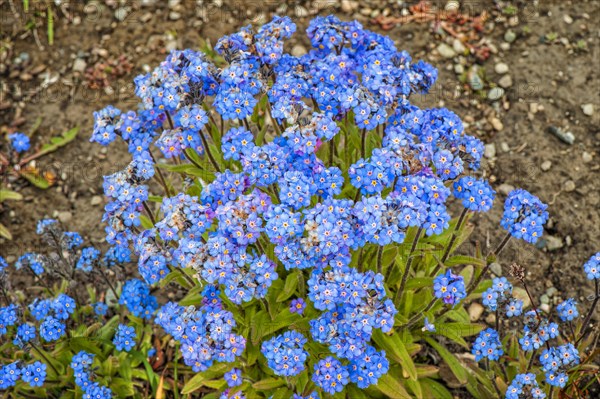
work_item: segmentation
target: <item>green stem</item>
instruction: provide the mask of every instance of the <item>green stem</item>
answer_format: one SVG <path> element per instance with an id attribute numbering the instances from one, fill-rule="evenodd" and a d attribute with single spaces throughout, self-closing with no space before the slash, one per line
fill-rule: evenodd
<path id="1" fill-rule="evenodd" d="M 486 264 L 484 268 L 477 278 L 470 284 L 467 290 L 467 296 L 474 290 L 475 290 L 489 269 L 491 265 L 495 259 L 494 258 L 505 248 L 511 237 L 511 233 L 507 233 L 496 249 L 491 252 L 487 257 Z"/>
<path id="2" fill-rule="evenodd" d="M 52 369 L 55 373 L 58 378 L 61 375 L 54 366 L 49 360 L 46 356 L 34 343 L 30 341 L 30 344 L 35 351 L 41 356 Z"/>
<path id="3" fill-rule="evenodd" d="M 416 314 L 406 323 L 398 327 L 398 331 L 399 331 L 410 328 L 420 320 L 423 315 L 427 312 L 433 307 L 437 300 L 437 299 L 438 298 L 434 297 L 423 310 Z"/>
<path id="4" fill-rule="evenodd" d="M 361 157 L 364 159 L 366 155 L 366 132 L 367 132 L 366 128 L 363 128 L 361 131 Z"/>
<path id="5" fill-rule="evenodd" d="M 445 249 L 445 251 L 441 259 L 441 263 L 444 263 L 448 258 L 450 254 L 452 248 L 457 238 L 458 234 L 457 234 L 460 230 L 468 212 L 468 208 L 464 208 L 459 217 L 451 236 L 451 239 L 448 246 Z"/>
<path id="6" fill-rule="evenodd" d="M 200 129 L 199 134 L 203 144 L 205 148 L 206 154 L 207 154 L 210 161 L 213 165 L 216 171 L 219 172 L 221 171 L 219 166 L 212 154 L 212 153 L 209 147 L 208 142 L 202 130 L 203 129 Z"/>
<path id="7" fill-rule="evenodd" d="M 378 248 L 377 257 L 377 271 L 380 275 L 382 272 L 382 263 L 383 247 L 381 244 Z"/>
<path id="8" fill-rule="evenodd" d="M 400 286 L 397 292 L 393 301 L 397 309 L 399 306 L 399 302 L 402 297 L 408 277 L 412 263 L 413 257 L 412 255 L 416 248 L 420 237 L 424 228 L 421 227 L 420 226 L 415 235 L 411 248 L 405 269 L 402 278 Z"/>
<path id="9" fill-rule="evenodd" d="M 589 311 L 584 321 L 580 337 L 579 337 L 575 343 L 575 346 L 581 341 L 586 334 L 589 328 L 589 324 L 592 316 L 600 298 L 600 284 L 598 283 L 598 279 L 595 279 L 595 298 Z"/>

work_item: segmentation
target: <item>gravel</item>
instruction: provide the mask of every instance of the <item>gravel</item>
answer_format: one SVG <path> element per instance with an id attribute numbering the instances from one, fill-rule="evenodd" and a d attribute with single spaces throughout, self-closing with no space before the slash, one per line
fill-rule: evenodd
<path id="1" fill-rule="evenodd" d="M 494 101 L 496 101 L 503 97 L 505 93 L 504 89 L 500 87 L 497 87 L 490 89 L 487 96 L 489 100 Z"/>
<path id="2" fill-rule="evenodd" d="M 491 159 L 495 157 L 496 155 L 496 148 L 494 143 L 489 143 L 491 144 L 486 144 L 484 147 L 484 157 Z"/>
<path id="3" fill-rule="evenodd" d="M 495 72 L 499 74 L 506 74 L 509 70 L 509 69 L 508 65 L 502 62 L 498 62 L 494 67 Z"/>
<path id="4" fill-rule="evenodd" d="M 563 185 L 563 188 L 565 192 L 571 192 L 575 190 L 576 188 L 575 182 L 571 180 L 567 180 Z"/>
<path id="5" fill-rule="evenodd" d="M 541 170 L 544 171 L 549 171 L 552 166 L 552 162 L 548 160 L 543 162 L 542 162 L 541 166 Z"/>
<path id="6" fill-rule="evenodd" d="M 511 76 L 507 74 L 508 75 L 504 75 L 498 82 L 499 86 L 506 89 L 507 88 L 511 87 L 513 85 L 513 81 Z"/>
<path id="7" fill-rule="evenodd" d="M 438 53 L 443 57 L 449 59 L 450 59 L 456 56 L 456 53 L 454 49 L 445 43 L 441 43 L 437 48 Z"/>
<path id="8" fill-rule="evenodd" d="M 593 104 L 589 103 L 590 104 L 583 104 L 581 107 L 584 114 L 588 116 L 593 116 L 594 112 L 594 108 Z"/>
<path id="9" fill-rule="evenodd" d="M 590 163 L 593 159 L 593 155 L 588 152 L 584 151 L 582 154 L 582 159 L 584 163 Z"/>

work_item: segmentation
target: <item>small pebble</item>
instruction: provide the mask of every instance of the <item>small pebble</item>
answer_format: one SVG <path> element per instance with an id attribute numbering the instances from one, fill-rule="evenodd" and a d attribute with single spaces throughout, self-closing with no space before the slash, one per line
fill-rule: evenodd
<path id="1" fill-rule="evenodd" d="M 563 21 L 567 24 L 571 24 L 573 23 L 573 19 L 570 15 L 566 14 L 563 17 Z"/>
<path id="2" fill-rule="evenodd" d="M 555 287 L 549 287 L 546 291 L 546 295 L 548 295 L 548 297 L 554 297 L 558 291 Z"/>
<path id="3" fill-rule="evenodd" d="M 491 144 L 486 144 L 484 147 L 484 157 L 488 158 L 489 159 L 494 158 L 496 155 L 496 148 L 494 143 L 489 143 Z"/>
<path id="4" fill-rule="evenodd" d="M 114 14 L 116 19 L 119 21 L 124 21 L 129 13 L 129 9 L 126 7 L 121 7 L 117 9 L 116 9 Z"/>
<path id="5" fill-rule="evenodd" d="M 571 246 L 573 242 L 572 237 L 570 236 L 566 236 L 565 238 L 565 242 L 567 246 Z"/>
<path id="6" fill-rule="evenodd" d="M 169 19 L 175 21 L 181 19 L 182 16 L 181 13 L 180 13 L 176 11 L 171 11 L 169 14 Z"/>
<path id="7" fill-rule="evenodd" d="M 539 307 L 541 311 L 543 311 L 545 313 L 550 313 L 551 308 L 549 304 L 547 303 L 541 303 Z"/>
<path id="8" fill-rule="evenodd" d="M 509 70 L 509 68 L 507 64 L 500 62 L 501 63 L 497 63 L 494 68 L 495 72 L 499 74 L 504 74 L 508 72 Z"/>
<path id="9" fill-rule="evenodd" d="M 555 126 L 550 126 L 548 129 L 549 132 L 557 137 L 562 141 L 567 144 L 571 145 L 573 144 L 575 140 L 575 136 L 570 132 L 565 132 L 559 128 Z"/>
<path id="10" fill-rule="evenodd" d="M 504 75 L 498 82 L 499 86 L 506 89 L 507 88 L 511 87 L 513 85 L 513 81 L 511 76 L 507 74 L 508 75 Z"/>
<path id="11" fill-rule="evenodd" d="M 494 263 L 490 264 L 490 269 L 493 274 L 497 276 L 502 276 L 503 274 L 502 268 L 500 264 L 496 262 L 492 262 Z"/>
<path id="12" fill-rule="evenodd" d="M 500 131 L 503 129 L 503 125 L 501 121 L 497 118 L 495 118 L 495 117 L 491 119 L 490 122 L 492 126 L 496 131 Z"/>
<path id="13" fill-rule="evenodd" d="M 487 96 L 489 100 L 494 101 L 496 101 L 503 97 L 503 96 L 505 92 L 503 88 L 499 87 L 494 87 L 496 88 L 493 88 L 489 91 Z"/>
<path id="14" fill-rule="evenodd" d="M 454 67 L 454 72 L 459 75 L 462 75 L 464 72 L 464 66 L 460 64 L 455 64 Z"/>
<path id="15" fill-rule="evenodd" d="M 60 211 L 59 213 L 58 211 L 57 217 L 61 223 L 66 224 L 67 224 L 71 221 L 73 216 L 72 216 L 71 212 L 67 211 Z"/>
<path id="16" fill-rule="evenodd" d="M 529 297 L 524 289 L 520 287 L 514 287 L 513 290 L 513 296 L 517 299 L 519 299 L 523 301 L 523 308 L 525 309 L 531 306 L 531 301 Z"/>
<path id="17" fill-rule="evenodd" d="M 488 325 L 494 325 L 496 320 L 495 314 L 493 313 L 491 313 L 486 316 L 485 321 Z"/>
<path id="18" fill-rule="evenodd" d="M 87 65 L 86 61 L 80 58 L 77 58 L 74 62 L 72 68 L 74 72 L 84 73 L 87 66 Z"/>
<path id="19" fill-rule="evenodd" d="M 502 152 L 506 153 L 510 152 L 510 148 L 508 144 L 505 142 L 501 142 L 500 144 L 500 148 Z"/>
<path id="20" fill-rule="evenodd" d="M 481 78 L 478 73 L 479 69 L 477 66 L 474 66 L 469 69 L 467 76 L 467 79 L 470 86 L 473 90 L 478 91 L 483 89 L 484 88 L 484 84 L 482 79 Z"/>
<path id="21" fill-rule="evenodd" d="M 546 171 L 550 170 L 551 166 L 552 166 L 552 162 L 548 160 L 542 163 L 541 166 L 542 171 Z"/>
<path id="22" fill-rule="evenodd" d="M 588 152 L 584 151 L 582 154 L 582 161 L 585 163 L 590 163 L 593 159 L 592 154 L 591 154 Z"/>
<path id="23" fill-rule="evenodd" d="M 96 206 L 101 204 L 102 202 L 102 197 L 97 195 L 95 196 L 93 196 L 90 202 L 92 206 Z"/>
<path id="24" fill-rule="evenodd" d="M 453 42 L 453 48 L 456 53 L 461 54 L 465 53 L 466 49 L 465 45 L 464 45 L 460 39 L 456 38 L 455 38 Z"/>
<path id="25" fill-rule="evenodd" d="M 588 116 L 593 116 L 594 112 L 594 108 L 593 104 L 589 103 L 590 104 L 585 104 L 581 106 L 583 113 Z"/>
<path id="26" fill-rule="evenodd" d="M 550 297 L 549 299 L 548 295 L 544 294 L 542 295 L 541 295 L 540 299 L 541 303 L 548 304 L 550 301 Z"/>
<path id="27" fill-rule="evenodd" d="M 292 48 L 291 53 L 292 55 L 296 57 L 299 57 L 307 53 L 307 52 L 306 48 L 302 45 L 301 44 L 297 44 Z"/>
<path id="28" fill-rule="evenodd" d="M 574 191 L 576 187 L 575 183 L 571 180 L 567 180 L 563 185 L 563 188 L 565 192 L 570 192 Z"/>
<path id="29" fill-rule="evenodd" d="M 517 36 L 515 32 L 509 29 L 509 30 L 506 31 L 504 35 L 504 40 L 509 43 L 511 43 L 515 41 Z"/>
<path id="30" fill-rule="evenodd" d="M 506 195 L 507 195 L 512 191 L 516 188 L 515 187 L 509 184 L 503 183 L 498 187 L 498 191 L 503 194 Z"/>
<path id="31" fill-rule="evenodd" d="M 478 302 L 474 302 L 469 306 L 468 311 L 469 317 L 472 322 L 479 320 L 479 319 L 483 313 L 485 308 L 480 304 Z"/>
<path id="32" fill-rule="evenodd" d="M 454 49 L 445 43 L 441 43 L 437 48 L 438 53 L 443 57 L 448 59 L 452 58 L 456 56 L 456 53 Z"/>

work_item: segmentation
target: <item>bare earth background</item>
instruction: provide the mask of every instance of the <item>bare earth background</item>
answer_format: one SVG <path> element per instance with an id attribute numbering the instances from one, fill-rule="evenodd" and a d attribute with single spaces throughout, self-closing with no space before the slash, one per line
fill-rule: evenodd
<path id="1" fill-rule="evenodd" d="M 411 17 L 424 8 L 416 2 L 374 0 L 288 1 L 209 1 L 67 1 L 54 14 L 54 45 L 48 46 L 44 16 L 36 16 L 36 5 L 26 14 L 19 0 L 0 0 L 0 134 L 30 130 L 39 117 L 42 124 L 32 136 L 33 145 L 41 145 L 53 136 L 75 126 L 82 127 L 76 141 L 37 162 L 38 168 L 58 175 L 57 185 L 47 190 L 38 189 L 21 180 L 10 184 L 26 198 L 21 202 L 5 202 L 0 209 L 0 222 L 9 227 L 15 239 L 11 242 L 0 239 L 0 254 L 12 262 L 23 252 L 35 250 L 39 244 L 34 223 L 42 217 L 57 217 L 69 228 L 98 243 L 104 239 L 100 221 L 103 212 L 102 175 L 115 172 L 129 163 L 125 146 L 113 145 L 108 150 L 88 142 L 93 124 L 92 112 L 110 104 L 124 110 L 137 108 L 131 79 L 157 65 L 172 48 L 199 48 L 244 25 L 265 23 L 274 13 L 291 15 L 299 30 L 286 46 L 295 54 L 302 54 L 310 46 L 303 32 L 313 15 L 334 13 L 344 20 L 358 19 L 365 27 L 388 35 L 415 59 L 424 59 L 439 68 L 440 78 L 431 94 L 415 100 L 422 106 L 446 106 L 461 116 L 469 130 L 487 143 L 483 171 L 500 193 L 493 212 L 473 219 L 477 232 L 463 250 L 468 252 L 477 239 L 485 250 L 495 245 L 502 234 L 499 225 L 503 200 L 512 187 L 523 187 L 550 204 L 551 221 L 538 248 L 519 242 L 511 243 L 500 264 L 505 273 L 514 260 L 526 266 L 535 297 L 548 304 L 572 295 L 583 303 L 593 288 L 582 272 L 582 264 L 600 248 L 600 76 L 600 1 L 478 1 L 430 2 L 434 9 L 424 10 L 433 19 L 422 21 Z M 575 136 L 570 145 L 548 131 L 552 126 Z M 460 4 L 461 20 L 446 19 L 454 4 Z M 28 20 L 38 24 L 36 31 L 23 28 Z"/>

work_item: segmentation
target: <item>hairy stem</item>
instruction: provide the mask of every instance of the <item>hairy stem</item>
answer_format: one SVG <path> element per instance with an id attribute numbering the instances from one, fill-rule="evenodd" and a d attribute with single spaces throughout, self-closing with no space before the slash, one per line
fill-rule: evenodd
<path id="1" fill-rule="evenodd" d="M 583 323 L 581 334 L 575 343 L 576 346 L 583 338 L 586 334 L 588 329 L 589 329 L 589 325 L 591 318 L 600 299 L 600 284 L 598 283 L 598 279 L 595 279 L 595 298 L 587 315 Z"/>
<path id="2" fill-rule="evenodd" d="M 407 262 L 402 278 L 399 289 L 397 290 L 393 301 L 397 308 L 399 306 L 399 302 L 402 297 L 411 267 L 413 258 L 413 254 L 415 250 L 423 230 L 420 226 L 415 235 L 411 248 Z"/>
<path id="3" fill-rule="evenodd" d="M 382 263 L 383 247 L 381 244 L 378 248 L 377 257 L 377 271 L 380 275 L 382 272 Z"/>
<path id="4" fill-rule="evenodd" d="M 450 254 L 452 247 L 453 247 L 458 235 L 458 232 L 462 226 L 468 212 L 468 208 L 464 208 L 461 213 L 453 231 L 451 237 L 450 241 L 443 254 L 440 260 L 443 264 L 448 258 Z"/>
<path id="5" fill-rule="evenodd" d="M 467 290 L 467 296 L 474 290 L 475 290 L 481 281 L 485 276 L 490 267 L 493 262 L 494 258 L 501 253 L 501 251 L 505 248 L 511 237 L 512 237 L 510 233 L 507 233 L 502 240 L 496 249 L 489 253 L 487 257 L 486 264 L 484 268 L 477 278 L 470 284 Z"/>
<path id="6" fill-rule="evenodd" d="M 437 300 L 435 296 L 422 311 L 420 311 L 416 314 L 406 323 L 398 327 L 398 331 L 400 331 L 404 329 L 408 329 L 410 328 L 419 321 L 421 320 L 425 313 L 429 311 L 433 307 Z"/>

